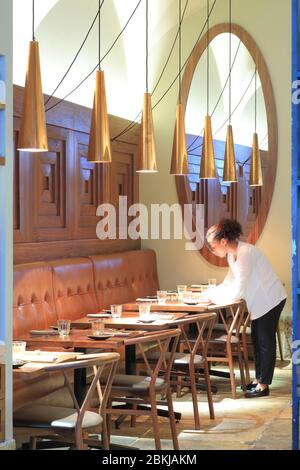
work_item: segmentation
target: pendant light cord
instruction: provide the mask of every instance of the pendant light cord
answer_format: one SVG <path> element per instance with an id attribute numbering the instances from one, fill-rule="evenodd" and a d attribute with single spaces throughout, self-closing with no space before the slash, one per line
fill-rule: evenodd
<path id="1" fill-rule="evenodd" d="M 148 93 L 148 0 L 146 0 L 146 93 Z"/>
<path id="2" fill-rule="evenodd" d="M 207 117 L 209 114 L 209 15 L 210 17 L 209 10 L 209 0 L 207 0 Z"/>
<path id="3" fill-rule="evenodd" d="M 35 0 L 32 0 L 32 40 L 35 41 Z"/>
<path id="4" fill-rule="evenodd" d="M 255 134 L 257 130 L 257 69 L 255 66 Z"/>
<path id="5" fill-rule="evenodd" d="M 100 0 L 98 0 L 98 38 L 99 42 L 98 51 L 98 69 L 100 72 L 101 68 L 101 31 L 101 4 Z"/>
<path id="6" fill-rule="evenodd" d="M 231 80 L 231 28 L 232 30 L 231 23 L 231 19 L 232 15 L 231 8 L 231 0 L 229 0 L 229 125 L 231 125 L 231 85 L 232 87 Z"/>
<path id="7" fill-rule="evenodd" d="M 179 52 L 178 62 L 179 66 L 179 76 L 178 74 L 179 80 L 179 103 L 180 105 L 182 101 L 181 90 L 181 15 L 181 0 L 179 0 L 179 15 L 178 19 L 179 27 L 179 48 L 178 46 Z"/>

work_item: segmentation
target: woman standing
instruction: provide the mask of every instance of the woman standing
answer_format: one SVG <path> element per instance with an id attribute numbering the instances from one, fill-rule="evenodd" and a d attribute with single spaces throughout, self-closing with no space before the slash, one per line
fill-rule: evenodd
<path id="1" fill-rule="evenodd" d="M 245 300 L 251 316 L 251 332 L 254 349 L 255 369 L 256 376 L 252 383 L 247 385 L 246 398 L 260 397 L 269 395 L 269 386 L 272 382 L 276 358 L 276 331 L 280 315 L 284 307 L 287 295 L 281 283 L 264 254 L 253 245 L 238 240 L 242 233 L 242 227 L 238 221 L 223 218 L 218 224 L 212 226 L 208 231 L 206 237 L 206 242 L 209 248 L 215 255 L 223 258 L 227 256 L 227 259 L 230 269 L 222 284 L 209 291 L 210 300 L 215 303 L 229 303 L 241 299 Z"/>

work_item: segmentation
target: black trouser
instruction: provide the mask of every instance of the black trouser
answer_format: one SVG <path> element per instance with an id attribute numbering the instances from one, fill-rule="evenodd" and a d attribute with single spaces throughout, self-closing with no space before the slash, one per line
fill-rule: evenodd
<path id="1" fill-rule="evenodd" d="M 280 315 L 285 305 L 286 299 L 285 299 L 276 306 L 260 318 L 252 321 L 251 326 L 251 333 L 254 349 L 254 353 L 256 377 L 259 383 L 271 385 L 274 372 L 276 357 L 276 331 Z"/>

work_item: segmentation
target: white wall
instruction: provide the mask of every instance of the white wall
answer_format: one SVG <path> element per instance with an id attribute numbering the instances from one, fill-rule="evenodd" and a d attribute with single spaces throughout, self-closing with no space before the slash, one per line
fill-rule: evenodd
<path id="1" fill-rule="evenodd" d="M 254 38 L 266 61 L 273 86 L 277 109 L 279 134 L 278 139 L 278 161 L 277 176 L 271 208 L 265 227 L 257 245 L 268 257 L 281 280 L 285 283 L 289 294 L 291 289 L 291 134 L 290 130 L 291 116 L 291 96 L 290 92 L 291 76 L 291 2 L 283 0 L 232 0 L 232 21 L 240 25 Z M 175 85 L 172 90 L 154 111 L 154 119 L 159 171 L 156 175 L 142 175 L 140 181 L 141 202 L 146 204 L 166 202 L 170 204 L 178 202 L 174 177 L 169 174 L 177 95 L 178 89 Z M 208 263 L 196 252 L 185 252 L 184 241 L 147 241 L 143 242 L 143 247 L 151 247 L 157 252 L 159 277 L 162 288 L 171 288 L 180 283 L 196 283 L 207 280 L 208 277 L 215 277 L 221 282 L 227 270 L 220 268 L 216 268 Z M 184 59 L 187 57 L 204 23 L 206 12 L 202 9 L 188 19 L 183 28 Z M 211 19 L 211 25 L 228 21 L 228 0 L 218 0 Z M 177 63 L 174 59 L 160 87 L 157 97 L 165 90 L 177 73 Z M 291 305 L 289 301 L 284 312 L 290 314 Z M 199 115 L 199 125 L 204 118 Z M 169 34 L 174 37 L 174 31 Z M 160 190 L 153 191 L 153 187 Z M 169 36 L 164 39 L 169 41 Z"/>
<path id="2" fill-rule="evenodd" d="M 13 160 L 12 137 L 12 4 L 11 0 L 1 0 L 0 5 L 0 54 L 6 55 L 6 93 L 7 97 L 6 116 L 6 131 L 0 135 L 5 152 L 6 160 L 6 166 L 0 166 L 0 339 L 5 341 L 7 350 L 6 367 L 6 440 L 12 439 L 12 379 L 11 354 L 7 354 L 11 349 L 12 325 L 12 291 L 13 287 L 12 278 L 13 252 L 12 216 L 13 210 L 12 199 L 13 177 Z M 3 139 L 7 141 L 3 145 Z"/>

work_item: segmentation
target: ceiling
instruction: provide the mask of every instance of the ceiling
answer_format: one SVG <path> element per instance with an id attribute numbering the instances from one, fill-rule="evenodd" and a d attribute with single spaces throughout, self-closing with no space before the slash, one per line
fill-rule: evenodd
<path id="1" fill-rule="evenodd" d="M 81 44 L 97 12 L 99 0 L 35 0 L 35 8 L 36 38 L 39 42 L 43 87 L 44 93 L 51 94 L 69 66 Z M 127 28 L 102 64 L 105 73 L 108 109 L 108 113 L 134 120 L 141 109 L 142 97 L 145 90 L 145 0 L 142 0 Z M 149 5 L 149 90 L 153 89 L 168 55 L 177 30 L 178 20 L 178 0 L 150 0 Z M 25 81 L 28 47 L 32 32 L 32 0 L 13 0 L 14 12 L 14 83 L 23 86 Z M 105 0 L 101 12 L 101 57 L 107 51 L 128 20 L 139 0 Z M 98 55 L 98 28 L 96 24 L 71 70 L 55 94 L 58 98 L 63 98 L 85 77 L 96 67 Z M 206 113 L 206 101 L 205 60 L 204 55 L 196 71 L 189 99 L 186 118 L 187 132 L 194 133 L 201 133 L 201 123 Z M 211 97 L 212 107 L 219 94 L 227 77 L 228 63 L 228 42 L 220 37 L 215 39 L 211 47 Z M 190 25 L 193 18 L 201 18 L 201 27 L 206 16 L 206 0 L 189 0 L 183 25 L 183 61 L 199 33 L 198 28 L 192 31 Z M 237 143 L 251 144 L 252 132 L 254 85 L 247 94 L 236 115 L 236 125 L 240 127 L 235 133 Z M 237 102 L 253 73 L 253 63 L 246 49 L 241 47 L 235 72 L 232 101 Z M 87 81 L 66 99 L 92 108 L 95 78 L 92 72 Z M 154 103 L 177 74 L 177 48 L 175 48 L 161 85 L 153 97 Z M 224 93 L 216 113 L 217 126 L 226 115 L 228 107 L 228 93 Z M 265 115 L 261 115 L 261 122 L 264 127 Z M 222 130 L 216 138 L 223 138 Z M 233 41 L 233 51 L 237 42 Z M 182 9 L 186 1 L 182 0 Z M 263 104 L 262 96 L 258 99 Z"/>

